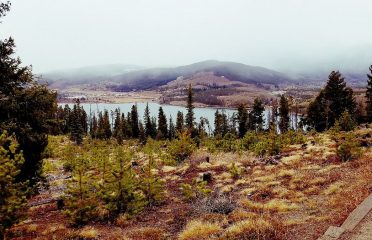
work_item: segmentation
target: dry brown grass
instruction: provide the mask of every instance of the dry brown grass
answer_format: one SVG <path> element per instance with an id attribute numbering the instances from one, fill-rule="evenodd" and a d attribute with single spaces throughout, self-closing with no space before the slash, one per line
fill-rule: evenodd
<path id="1" fill-rule="evenodd" d="M 166 239 L 166 234 L 164 230 L 159 228 L 151 227 L 142 227 L 144 228 L 139 228 L 130 230 L 128 234 L 129 238 L 135 240 L 161 240 Z"/>
<path id="2" fill-rule="evenodd" d="M 82 229 L 76 229 L 62 223 L 54 228 L 50 224 L 39 221 L 30 220 L 14 231 L 31 234 L 36 237 L 45 237 L 51 235 L 59 237 L 64 233 L 73 232 L 72 236 L 80 238 L 84 236 L 91 239 L 99 238 L 108 239 L 178 239 L 182 240 L 205 239 L 283 239 L 293 240 L 302 239 L 315 239 L 320 235 L 331 225 L 337 225 L 343 222 L 347 215 L 367 196 L 372 192 L 372 151 L 365 149 L 362 156 L 354 161 L 342 163 L 332 158 L 335 146 L 327 134 L 321 134 L 314 147 L 309 141 L 307 150 L 303 150 L 297 145 L 284 150 L 286 155 L 278 165 L 265 165 L 255 162 L 250 154 L 224 153 L 211 154 L 210 163 L 199 161 L 207 154 L 206 150 L 198 150 L 195 156 L 195 162 L 187 161 L 175 166 L 162 166 L 157 174 L 166 180 L 167 196 L 165 204 L 147 209 L 138 218 L 122 215 L 117 218 L 114 225 L 103 226 L 98 224 Z M 179 186 L 183 183 L 191 183 L 193 179 L 199 179 L 204 172 L 212 172 L 212 179 L 207 186 L 215 192 L 228 192 L 236 204 L 235 208 L 232 212 L 224 214 L 218 213 L 192 212 L 194 202 L 183 202 Z M 237 180 L 229 171 L 232 163 L 245 168 Z M 48 207 L 34 207 L 29 211 L 30 215 L 35 216 L 48 211 Z"/>
<path id="3" fill-rule="evenodd" d="M 222 230 L 221 226 L 215 223 L 211 223 L 203 221 L 195 220 L 194 220 L 186 224 L 185 228 L 179 235 L 178 239 L 181 240 L 201 240 L 214 239 L 218 239 L 218 235 Z"/>

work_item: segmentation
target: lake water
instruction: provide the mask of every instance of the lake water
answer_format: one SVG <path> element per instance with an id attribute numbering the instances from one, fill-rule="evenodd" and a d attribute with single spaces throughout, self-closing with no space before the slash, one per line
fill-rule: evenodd
<path id="1" fill-rule="evenodd" d="M 131 107 L 136 104 L 138 109 L 139 119 L 143 121 L 143 117 L 145 108 L 147 103 L 122 103 L 118 104 L 108 103 L 81 103 L 81 105 L 87 113 L 89 117 L 90 112 L 92 115 L 96 114 L 100 111 L 108 110 L 111 118 L 111 111 L 115 111 L 115 109 L 119 108 L 121 112 L 127 114 L 127 112 L 131 111 Z M 203 108 L 194 108 L 195 121 L 199 122 L 201 117 L 208 119 L 210 125 L 210 129 L 213 130 L 214 126 L 214 116 L 217 109 L 225 112 L 228 117 L 232 117 L 231 116 L 238 111 L 234 109 L 218 108 L 213 108 L 209 107 Z M 162 106 L 165 113 L 168 121 L 171 115 L 174 123 L 176 122 L 177 111 L 183 112 L 185 117 L 187 112 L 186 108 L 181 106 L 165 105 L 157 104 L 159 103 L 149 102 L 150 115 L 157 118 L 159 107 Z M 263 125 L 267 126 L 267 119 L 269 112 L 267 108 L 264 113 L 264 118 L 266 123 Z M 72 108 L 73 104 L 67 104 Z M 64 106 L 65 104 L 61 103 L 60 105 Z"/>

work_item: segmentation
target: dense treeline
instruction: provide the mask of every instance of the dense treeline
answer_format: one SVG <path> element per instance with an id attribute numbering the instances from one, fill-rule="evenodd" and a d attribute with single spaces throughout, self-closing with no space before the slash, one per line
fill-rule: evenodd
<path id="1" fill-rule="evenodd" d="M 187 106 L 187 113 L 185 117 L 182 112 L 178 111 L 175 125 L 171 118 L 167 119 L 161 106 L 159 109 L 157 118 L 151 116 L 149 106 L 146 106 L 143 120 L 139 119 L 137 108 L 134 104 L 131 111 L 125 114 L 118 109 L 111 113 L 112 118 L 107 110 L 98 113 L 98 118 L 94 115 L 89 117 L 78 102 L 71 110 L 68 105 L 59 107 L 57 115 L 59 126 L 58 131 L 63 134 L 70 133 L 72 140 L 79 144 L 82 142 L 82 136 L 89 133 L 92 138 L 103 139 L 116 138 L 119 143 L 126 139 L 139 139 L 141 143 L 145 144 L 148 138 L 160 140 L 171 140 L 176 138 L 178 134 L 186 131 L 197 141 L 206 136 L 212 136 L 216 138 L 223 138 L 229 133 L 229 137 L 242 138 L 249 132 L 266 132 L 274 130 L 280 133 L 284 133 L 290 130 L 310 130 L 323 131 L 329 129 L 340 121 L 341 116 L 344 123 L 346 116 L 350 115 L 351 124 L 371 122 L 372 77 L 368 74 L 368 85 L 366 94 L 367 104 L 365 110 L 358 108 L 352 88 L 346 86 L 344 79 L 339 72 L 332 72 L 325 87 L 308 107 L 306 116 L 298 116 L 298 107 L 290 96 L 281 95 L 279 102 L 272 100 L 269 106 L 267 119 L 264 118 L 265 106 L 260 98 L 256 98 L 250 111 L 243 105 L 239 105 L 236 113 L 228 117 L 223 110 L 216 110 L 215 115 L 213 132 L 210 131 L 211 127 L 207 119 L 201 117 L 199 124 L 195 122 L 193 101 L 194 101 L 191 85 L 188 89 Z"/>

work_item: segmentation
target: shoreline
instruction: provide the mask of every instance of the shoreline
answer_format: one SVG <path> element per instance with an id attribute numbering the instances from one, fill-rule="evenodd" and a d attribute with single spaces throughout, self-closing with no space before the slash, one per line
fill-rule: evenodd
<path id="1" fill-rule="evenodd" d="M 162 103 L 161 102 L 154 99 L 151 101 L 147 101 L 143 99 L 139 101 L 122 101 L 118 102 L 112 101 L 88 101 L 80 100 L 80 104 L 123 104 L 134 103 L 132 104 L 141 103 L 156 103 L 160 105 L 167 106 L 186 107 L 186 104 L 182 105 L 182 104 Z M 217 106 L 212 106 L 201 104 L 196 103 L 194 106 L 196 108 L 209 108 L 219 110 L 217 109 L 236 110 L 238 109 L 233 107 Z M 63 100 L 65 101 L 57 101 L 58 106 L 59 105 L 69 104 L 73 104 L 76 102 L 73 100 L 69 101 Z M 131 100 L 133 99 L 129 99 L 127 100 Z"/>

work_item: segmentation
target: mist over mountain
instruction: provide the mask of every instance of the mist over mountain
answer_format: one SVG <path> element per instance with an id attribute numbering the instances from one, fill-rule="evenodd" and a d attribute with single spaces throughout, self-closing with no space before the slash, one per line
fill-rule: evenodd
<path id="1" fill-rule="evenodd" d="M 143 69 L 143 67 L 135 65 L 123 64 L 109 64 L 105 65 L 89 66 L 78 68 L 57 70 L 44 73 L 41 74 L 41 81 L 46 82 L 53 88 L 61 88 L 65 87 L 69 85 L 88 84 L 93 84 L 108 80 L 112 77 L 118 75 L 141 69 Z"/>
<path id="2" fill-rule="evenodd" d="M 177 79 L 178 77 L 188 78 L 197 73 L 205 73 L 210 72 L 219 77 L 223 76 L 229 80 L 252 84 L 290 85 L 290 84 L 313 85 L 319 86 L 325 83 L 330 72 L 334 70 L 339 70 L 343 75 L 348 83 L 354 86 L 364 86 L 368 68 L 372 62 L 372 47 L 364 46 L 345 52 L 338 52 L 328 57 L 320 58 L 320 61 L 312 61 L 310 57 L 308 61 L 298 60 L 293 67 L 281 68 L 283 70 L 278 71 L 262 67 L 233 62 L 210 60 L 194 63 L 189 65 L 174 67 L 152 68 L 147 68 L 134 65 L 122 64 L 117 64 L 94 66 L 48 72 L 41 75 L 42 81 L 47 82 L 51 88 L 57 88 L 62 89 L 66 87 L 83 84 L 104 86 L 107 90 L 120 91 L 147 90 L 157 88 Z"/>
<path id="3" fill-rule="evenodd" d="M 142 69 L 138 67 L 130 65 L 113 65 L 90 67 L 68 70 L 63 70 L 42 74 L 42 80 L 47 82 L 53 88 L 61 88 L 68 86 L 83 84 L 87 84 L 106 83 L 112 90 L 119 91 L 146 90 L 164 85 L 182 76 L 186 78 L 198 73 L 207 72 L 212 72 L 217 76 L 223 76 L 233 81 L 237 81 L 245 83 L 262 84 L 272 84 L 274 85 L 293 82 L 293 79 L 282 73 L 262 67 L 252 66 L 239 63 L 210 60 L 189 65 L 171 68 L 158 68 Z"/>

